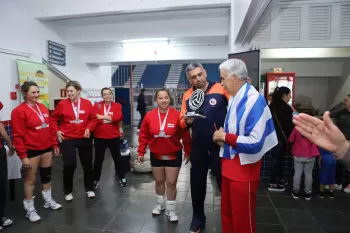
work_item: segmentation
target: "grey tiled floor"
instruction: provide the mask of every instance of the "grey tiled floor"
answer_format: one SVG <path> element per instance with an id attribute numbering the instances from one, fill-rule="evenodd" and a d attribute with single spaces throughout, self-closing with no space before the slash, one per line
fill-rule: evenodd
<path id="1" fill-rule="evenodd" d="M 115 179 L 110 156 L 107 156 L 104 166 L 100 186 L 96 192 L 97 198 L 91 201 L 85 197 L 81 168 L 77 169 L 75 178 L 74 191 L 74 201 L 66 204 L 62 191 L 62 164 L 60 158 L 55 159 L 53 174 L 54 198 L 63 205 L 63 209 L 56 211 L 43 209 L 39 186 L 37 186 L 35 199 L 38 212 L 42 216 L 42 221 L 38 223 L 31 223 L 25 219 L 21 201 L 23 197 L 22 181 L 16 182 L 16 200 L 8 204 L 7 214 L 16 221 L 13 225 L 2 232 L 15 233 L 102 233 L 187 233 L 192 214 L 189 177 L 189 167 L 183 166 L 180 172 L 178 183 L 177 208 L 180 218 L 178 224 L 172 224 L 167 221 L 164 215 L 154 218 L 150 213 L 155 201 L 154 182 L 151 174 L 141 174 L 127 173 L 129 186 L 125 188 L 120 187 Z M 292 199 L 289 193 L 268 193 L 264 187 L 266 187 L 266 180 L 261 180 L 257 200 L 257 233 L 321 233 L 350 233 L 350 197 L 340 192 L 336 192 L 336 200 L 327 199 L 321 200 L 315 197 L 310 201 Z M 207 226 L 203 233 L 221 233 L 220 216 L 220 197 L 210 175 L 208 175 L 208 190 L 205 205 L 205 209 L 207 217 Z"/>

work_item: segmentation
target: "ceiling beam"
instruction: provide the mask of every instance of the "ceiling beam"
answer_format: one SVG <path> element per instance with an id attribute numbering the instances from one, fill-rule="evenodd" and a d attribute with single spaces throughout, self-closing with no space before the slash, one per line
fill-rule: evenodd
<path id="1" fill-rule="evenodd" d="M 32 10 L 35 18 L 39 20 L 50 20 L 61 19 L 76 18 L 109 15 L 120 14 L 144 12 L 151 12 L 171 10 L 183 10 L 207 8 L 224 7 L 229 7 L 231 0 L 190 0 L 192 1 L 183 0 L 129 0 L 125 1 L 97 0 L 62 0 L 58 1 L 50 0 L 35 0 L 37 4 L 32 4 L 33 8 Z"/>

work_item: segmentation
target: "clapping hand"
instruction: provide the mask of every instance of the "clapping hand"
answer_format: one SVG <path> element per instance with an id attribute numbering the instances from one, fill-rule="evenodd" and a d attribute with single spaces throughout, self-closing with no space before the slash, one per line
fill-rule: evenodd
<path id="1" fill-rule="evenodd" d="M 296 125 L 296 129 L 305 137 L 318 146 L 328 151 L 333 153 L 336 158 L 341 158 L 345 155 L 348 150 L 350 146 L 349 142 L 346 139 L 343 133 L 335 126 L 330 118 L 330 113 L 326 112 L 323 117 L 323 121 L 315 117 L 310 116 L 306 114 L 301 114 L 292 116 L 294 117 L 293 123 Z"/>

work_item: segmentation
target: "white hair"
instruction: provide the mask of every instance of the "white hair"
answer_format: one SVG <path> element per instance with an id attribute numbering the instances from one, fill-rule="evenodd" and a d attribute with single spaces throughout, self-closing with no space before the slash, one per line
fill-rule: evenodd
<path id="1" fill-rule="evenodd" d="M 228 75 L 232 77 L 232 76 L 236 75 L 240 80 L 245 81 L 247 80 L 248 76 L 248 72 L 246 66 L 246 65 L 242 60 L 238 59 L 229 59 L 219 65 L 219 70 L 226 69 L 228 73 Z"/>

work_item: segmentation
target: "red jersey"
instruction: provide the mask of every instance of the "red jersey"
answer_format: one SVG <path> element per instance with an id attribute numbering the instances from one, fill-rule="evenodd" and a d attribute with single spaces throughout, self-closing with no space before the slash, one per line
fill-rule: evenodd
<path id="1" fill-rule="evenodd" d="M 103 120 L 98 120 L 98 122 L 96 128 L 94 132 L 94 137 L 97 138 L 110 139 L 120 137 L 121 133 L 120 132 L 120 127 L 119 122 L 123 119 L 122 110 L 122 106 L 118 103 L 112 102 L 109 106 L 105 105 L 103 101 L 99 103 L 96 103 L 94 107 L 95 107 L 96 112 L 101 115 L 107 115 L 111 117 L 112 118 L 112 122 L 107 122 Z"/>
<path id="2" fill-rule="evenodd" d="M 235 155 L 234 159 L 228 159 L 222 158 L 222 174 L 223 176 L 232 180 L 239 181 L 255 181 L 260 180 L 260 170 L 261 160 L 255 163 L 251 164 L 241 165 L 239 156 Z M 225 142 L 233 147 L 235 147 L 236 146 L 237 136 L 233 134 L 226 133 Z"/>
<path id="3" fill-rule="evenodd" d="M 37 103 L 37 107 L 31 107 L 26 103 L 22 103 L 14 109 L 11 114 L 12 128 L 12 141 L 18 155 L 22 159 L 27 157 L 26 150 L 44 150 L 51 147 L 57 147 L 56 134 L 52 127 L 50 123 L 50 118 L 49 111 L 46 106 L 40 103 Z M 41 119 L 41 114 L 42 114 L 46 127 L 43 127 L 43 123 Z"/>
<path id="4" fill-rule="evenodd" d="M 64 99 L 59 102 L 51 116 L 51 123 L 54 130 L 56 132 L 60 130 L 64 133 L 64 139 L 80 139 L 84 138 L 84 133 L 86 129 L 90 129 L 89 130 L 91 134 L 94 130 L 97 123 L 96 112 L 89 100 L 80 97 L 80 107 L 78 102 L 72 105 L 72 101 L 69 99 Z M 76 114 L 78 114 L 78 122 L 75 120 L 77 119 Z M 58 127 L 58 120 L 60 125 Z"/>
<path id="5" fill-rule="evenodd" d="M 174 153 L 181 150 L 184 146 L 185 156 L 189 156 L 191 149 L 191 144 L 192 140 L 188 129 L 182 129 L 179 124 L 179 117 L 180 113 L 175 109 L 170 107 L 168 113 L 164 128 L 164 137 L 159 137 L 161 125 L 160 127 L 159 115 L 162 123 L 163 123 L 167 113 L 160 113 L 158 116 L 158 108 L 156 108 L 146 114 L 142 123 L 139 136 L 139 141 L 138 152 L 139 156 L 144 156 L 148 144 L 151 152 L 155 155 L 157 159 L 161 159 L 165 154 L 166 156 L 173 155 L 168 159 L 175 159 L 176 157 Z M 182 139 L 183 146 L 180 141 Z"/>

